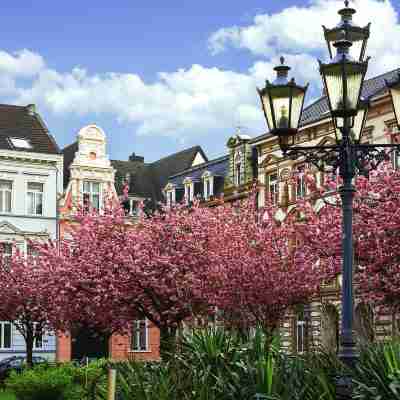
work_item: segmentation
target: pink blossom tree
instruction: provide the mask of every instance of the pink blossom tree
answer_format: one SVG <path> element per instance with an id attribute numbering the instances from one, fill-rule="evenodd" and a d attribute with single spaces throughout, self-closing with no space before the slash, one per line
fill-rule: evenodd
<path id="1" fill-rule="evenodd" d="M 45 246 L 41 246 L 39 253 L 43 259 L 42 274 L 45 285 L 44 291 L 46 295 L 52 298 L 53 307 L 57 310 L 52 323 L 60 331 L 68 332 L 78 327 L 89 329 L 109 337 L 115 332 L 121 332 L 128 329 L 129 321 L 133 316 L 132 308 L 125 304 L 124 298 L 125 294 L 120 292 L 118 282 L 120 271 L 129 261 L 126 255 L 128 226 L 125 222 L 123 211 L 118 208 L 109 207 L 102 215 L 93 210 L 86 212 L 79 211 L 74 218 L 74 222 L 59 243 L 50 242 Z"/>
<path id="2" fill-rule="evenodd" d="M 57 311 L 52 304 L 52 297 L 47 297 L 44 293 L 44 283 L 42 275 L 42 265 L 44 260 L 39 256 L 31 255 L 33 254 L 26 255 L 21 252 L 15 247 L 12 256 L 8 257 L 3 254 L 0 255 L 0 320 L 11 322 L 24 339 L 26 346 L 27 366 L 32 366 L 33 349 L 35 341 L 40 339 L 45 331 L 54 329 L 51 321 L 55 320 Z"/>
<path id="3" fill-rule="evenodd" d="M 234 322 L 245 327 L 261 325 L 266 333 L 268 345 L 281 322 L 290 307 L 307 303 L 312 297 L 318 293 L 322 282 L 336 273 L 334 267 L 320 262 L 312 247 L 303 241 L 303 235 L 307 228 L 298 213 L 292 213 L 282 220 L 277 219 L 277 208 L 267 202 L 267 206 L 257 211 L 254 205 L 254 197 L 240 204 L 222 207 L 217 210 L 217 218 L 220 222 L 216 236 L 219 244 L 216 254 L 217 264 L 211 281 L 218 283 L 211 301 L 221 310 L 229 316 L 234 318 Z"/>
<path id="4" fill-rule="evenodd" d="M 400 171 L 394 169 L 387 163 L 370 173 L 369 178 L 361 176 L 356 178 L 354 183 L 355 187 L 353 226 L 354 254 L 356 263 L 354 278 L 357 294 L 365 301 L 375 305 L 382 305 L 397 308 L 400 304 L 400 241 Z M 322 262 L 335 265 L 339 274 L 342 259 L 341 248 L 342 233 L 341 229 L 341 201 L 338 191 L 340 184 L 334 177 L 328 176 L 322 186 L 318 187 L 311 181 L 311 188 L 314 194 L 311 199 L 305 200 L 298 206 L 307 221 L 307 228 L 304 232 L 304 242 L 313 249 Z M 324 204 L 322 208 L 315 208 L 315 200 L 318 196 Z"/>

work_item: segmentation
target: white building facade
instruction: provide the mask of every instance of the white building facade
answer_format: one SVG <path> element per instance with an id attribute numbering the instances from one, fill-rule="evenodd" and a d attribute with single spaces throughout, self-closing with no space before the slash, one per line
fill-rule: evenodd
<path id="1" fill-rule="evenodd" d="M 54 240 L 58 239 L 58 199 L 62 192 L 63 170 L 63 159 L 57 145 L 32 105 L 25 107 L 0 105 L 0 243 L 5 254 L 10 254 L 15 246 L 25 252 L 29 252 L 28 241 L 33 240 L 46 240 L 50 238 Z M 0 360 L 12 356 L 25 356 L 25 344 L 24 339 L 11 322 L 3 321 L 0 324 Z M 54 334 L 45 331 L 41 339 L 35 342 L 34 356 L 39 356 L 49 359 L 54 359 L 56 352 L 56 338 Z"/>

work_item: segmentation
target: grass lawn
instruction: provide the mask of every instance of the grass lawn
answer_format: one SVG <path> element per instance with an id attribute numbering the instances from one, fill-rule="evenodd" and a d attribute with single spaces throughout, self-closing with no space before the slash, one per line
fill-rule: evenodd
<path id="1" fill-rule="evenodd" d="M 5 392 L 1 390 L 0 391 L 0 400 L 15 400 L 15 399 L 14 395 L 11 394 L 7 392 Z"/>

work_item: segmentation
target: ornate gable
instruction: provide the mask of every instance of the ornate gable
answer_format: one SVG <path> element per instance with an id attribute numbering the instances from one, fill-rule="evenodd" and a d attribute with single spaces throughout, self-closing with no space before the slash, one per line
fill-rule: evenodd
<path id="1" fill-rule="evenodd" d="M 0 223 L 0 235 L 23 235 L 23 232 L 12 224 L 7 221 L 3 221 L 1 222 Z"/>
<path id="2" fill-rule="evenodd" d="M 110 168 L 111 166 L 110 161 L 106 152 L 106 137 L 104 131 L 99 127 L 95 125 L 89 125 L 81 129 L 78 134 L 78 150 L 72 163 L 71 168 L 76 165 L 103 168 Z"/>

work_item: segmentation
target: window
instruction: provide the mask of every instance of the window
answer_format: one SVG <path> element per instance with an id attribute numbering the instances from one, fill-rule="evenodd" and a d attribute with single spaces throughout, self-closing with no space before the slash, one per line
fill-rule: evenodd
<path id="1" fill-rule="evenodd" d="M 39 324 L 35 324 L 35 329 L 34 336 L 35 334 L 34 345 L 34 349 L 42 349 L 43 347 L 43 334 L 42 329 L 37 325 Z"/>
<path id="2" fill-rule="evenodd" d="M 235 173 L 236 179 L 236 186 L 239 186 L 241 181 L 241 164 L 239 163 L 237 164 L 236 165 L 236 175 Z"/>
<path id="3" fill-rule="evenodd" d="M 168 191 L 167 194 L 167 205 L 170 206 L 173 204 L 173 195 L 172 191 Z"/>
<path id="4" fill-rule="evenodd" d="M 12 327 L 11 323 L 7 322 L 0 322 L 0 349 L 10 349 L 12 344 Z"/>
<path id="5" fill-rule="evenodd" d="M 4 243 L 0 243 L 1 247 L 2 247 L 1 249 L 4 260 L 5 258 L 5 264 L 7 268 L 9 265 L 10 260 L 12 256 L 13 245 L 10 243 L 2 242 Z"/>
<path id="6" fill-rule="evenodd" d="M 297 171 L 296 182 L 296 189 L 295 193 L 296 195 L 296 199 L 304 198 L 306 194 L 306 184 L 304 171 L 304 167 L 300 167 Z"/>
<path id="7" fill-rule="evenodd" d="M 205 178 L 204 179 L 204 197 L 207 201 L 213 194 L 213 178 L 211 177 L 207 177 Z"/>
<path id="8" fill-rule="evenodd" d="M 242 156 L 240 152 L 237 152 L 235 156 L 234 163 L 234 182 L 236 186 L 240 186 L 240 185 L 242 181 Z"/>
<path id="9" fill-rule="evenodd" d="M 29 243 L 28 243 L 26 247 L 26 254 L 29 256 L 35 257 L 39 254 L 38 253 L 36 249 L 35 246 Z"/>
<path id="10" fill-rule="evenodd" d="M 397 170 L 400 169 L 400 151 L 396 149 L 391 153 L 392 168 Z"/>
<path id="11" fill-rule="evenodd" d="M 191 183 L 185 183 L 185 199 L 187 203 L 189 203 L 193 201 L 194 195 L 194 186 L 193 182 L 189 182 Z"/>
<path id="12" fill-rule="evenodd" d="M 83 186 L 83 204 L 85 208 L 91 207 L 96 210 L 100 209 L 100 182 L 84 181 Z"/>
<path id="13" fill-rule="evenodd" d="M 278 174 L 279 173 L 275 172 L 268 175 L 267 176 L 267 184 L 268 194 L 270 198 L 271 203 L 275 205 L 278 204 L 279 200 L 279 185 Z"/>
<path id="14" fill-rule="evenodd" d="M 20 138 L 9 138 L 10 141 L 13 147 L 17 148 L 30 149 L 32 148 L 32 146 L 30 142 L 26 139 Z"/>
<path id="15" fill-rule="evenodd" d="M 136 320 L 133 324 L 131 343 L 131 350 L 134 351 L 147 351 L 148 349 L 148 330 L 147 321 L 145 320 Z"/>
<path id="16" fill-rule="evenodd" d="M 29 182 L 28 185 L 28 190 L 27 194 L 28 202 L 28 214 L 33 215 L 42 215 L 43 211 L 43 183 Z"/>
<path id="17" fill-rule="evenodd" d="M 0 180 L 0 212 L 6 213 L 11 212 L 12 194 L 12 182 L 4 180 Z"/>
<path id="18" fill-rule="evenodd" d="M 303 354 L 306 350 L 306 321 L 305 321 L 301 319 L 297 319 L 296 324 L 296 350 L 298 354 Z"/>

